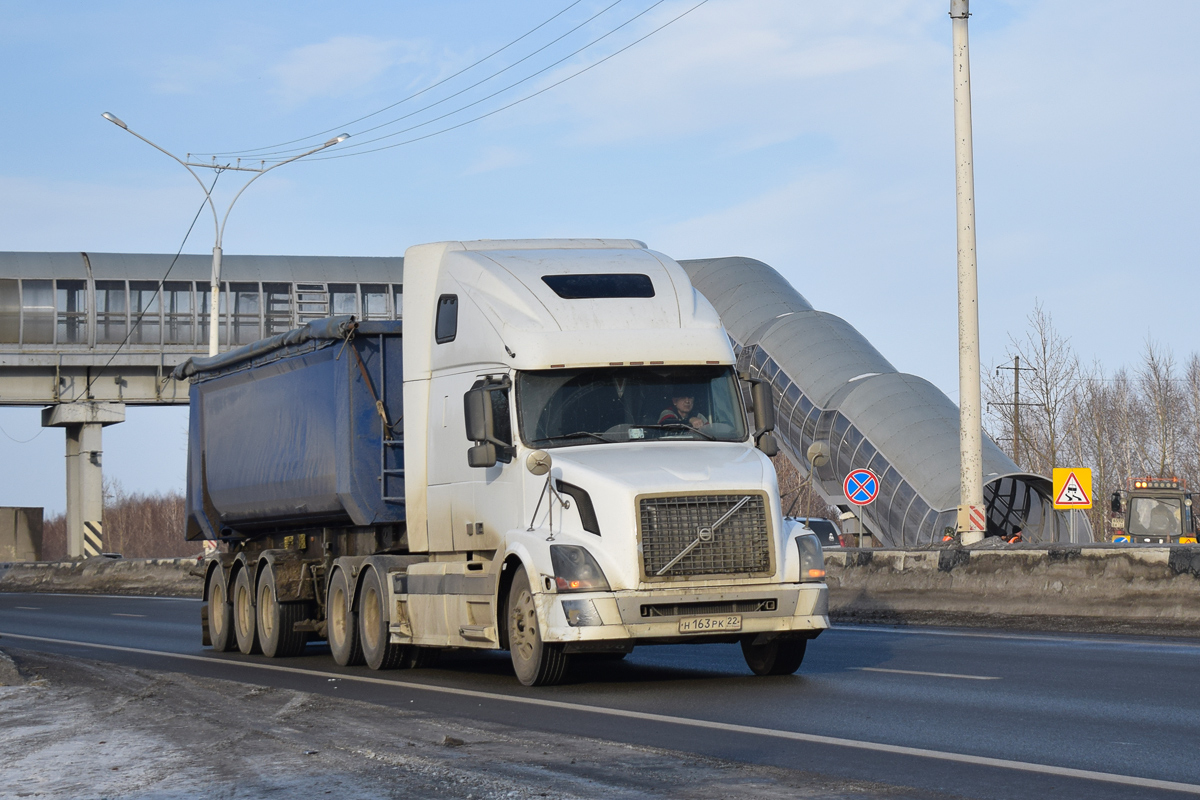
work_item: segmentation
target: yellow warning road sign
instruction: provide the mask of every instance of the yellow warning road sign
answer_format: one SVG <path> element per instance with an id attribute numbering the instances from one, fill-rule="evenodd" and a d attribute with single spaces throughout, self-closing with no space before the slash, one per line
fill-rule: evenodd
<path id="1" fill-rule="evenodd" d="M 1092 472 L 1090 468 L 1053 468 L 1053 505 L 1056 510 L 1092 508 Z"/>

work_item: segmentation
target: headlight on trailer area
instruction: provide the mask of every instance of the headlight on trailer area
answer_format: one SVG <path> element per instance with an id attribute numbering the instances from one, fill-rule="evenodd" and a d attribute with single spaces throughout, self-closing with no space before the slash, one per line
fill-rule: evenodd
<path id="1" fill-rule="evenodd" d="M 553 545 L 549 548 L 555 577 L 555 584 L 558 592 L 608 591 L 610 587 L 604 574 L 596 561 L 584 547 L 569 545 Z"/>
<path id="2" fill-rule="evenodd" d="M 794 538 L 799 551 L 800 563 L 800 582 L 819 582 L 824 580 L 826 575 L 823 559 L 823 550 L 819 541 L 815 535 L 807 534 Z"/>

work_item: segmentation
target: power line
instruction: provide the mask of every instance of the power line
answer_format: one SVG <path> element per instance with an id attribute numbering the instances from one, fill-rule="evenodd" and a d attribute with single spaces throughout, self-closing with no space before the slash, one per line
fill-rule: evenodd
<path id="1" fill-rule="evenodd" d="M 148 306 L 153 304 L 153 298 L 160 298 L 164 285 L 178 260 L 186 243 L 218 180 L 222 170 L 218 169 L 204 200 L 199 207 L 163 277 L 158 283 L 152 300 L 139 314 L 136 321 L 131 324 L 124 338 L 106 362 L 94 376 L 89 377 L 81 397 L 85 400 L 90 396 L 90 389 L 94 382 L 112 363 L 138 327 L 149 310 Z M 217 301 L 216 297 L 210 297 L 210 309 Z M 77 395 L 74 401 L 79 401 L 81 396 Z"/>
<path id="2" fill-rule="evenodd" d="M 39 431 L 27 439 L 17 439 L 12 436 L 0 425 L 0 432 L 11 441 L 18 444 L 23 444 L 31 442 L 40 436 L 46 429 L 44 427 L 39 429 Z"/>
<path id="3" fill-rule="evenodd" d="M 710 0 L 701 0 L 690 8 L 622 48 L 592 64 L 579 70 L 564 78 L 501 107 L 460 123 L 420 136 L 397 143 L 355 152 L 343 152 L 338 155 L 309 159 L 310 162 L 352 157 L 394 148 L 420 141 L 452 131 L 496 114 L 534 98 L 564 83 L 597 67 L 654 35 L 706 4 Z M 457 113 L 518 85 L 564 61 L 573 56 L 568 56 L 544 69 L 487 97 L 422 124 L 411 128 L 361 143 L 359 146 L 395 136 Z M 619 26 L 623 27 L 638 17 L 634 18 Z M 651 9 L 647 9 L 637 16 L 640 17 Z M 617 28 L 604 36 L 611 35 Z M 666 1 L 660 0 L 655 6 Z M 576 53 L 592 45 L 589 44 Z"/>
<path id="4" fill-rule="evenodd" d="M 542 47 L 513 63 L 446 97 L 384 123 L 356 132 L 355 137 L 383 128 L 414 116 L 444 103 L 471 90 L 495 78 L 545 50 L 578 30 L 623 1 L 616 0 L 596 14 Z M 559 61 L 490 95 L 425 122 L 373 139 L 365 140 L 360 146 L 408 132 L 440 120 L 492 98 L 544 72 L 610 35 L 644 14 L 666 0 L 658 0 L 652 6 L 626 22 Z M 289 150 L 258 154 L 262 156 L 278 155 L 293 152 L 299 148 Z"/>
<path id="5" fill-rule="evenodd" d="M 246 150 L 200 154 L 210 156 L 234 156 L 282 147 L 326 135 L 338 129 L 345 128 L 371 118 L 417 97 L 475 68 L 528 37 L 579 4 L 582 0 L 575 1 L 530 30 L 484 57 L 453 74 L 434 83 L 402 99 L 369 114 L 314 134 L 280 143 Z M 588 20 L 594 19 L 599 13 Z"/>
<path id="6" fill-rule="evenodd" d="M 654 4 L 601 36 L 545 67 L 486 96 L 438 116 L 407 128 L 348 146 L 345 150 L 351 150 L 355 147 L 361 148 L 369 144 L 398 136 L 426 126 L 447 118 L 502 94 L 554 68 L 612 35 L 663 3 L 667 0 L 658 0 Z M 419 110 L 425 110 L 439 103 L 436 103 Z M 419 112 L 412 112 L 409 116 Z"/>

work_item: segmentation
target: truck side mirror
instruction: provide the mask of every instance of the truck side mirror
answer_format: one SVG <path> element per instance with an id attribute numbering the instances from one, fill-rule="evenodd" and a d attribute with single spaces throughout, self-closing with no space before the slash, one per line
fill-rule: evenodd
<path id="1" fill-rule="evenodd" d="M 467 456 L 468 466 L 472 468 L 489 468 L 495 466 L 498 460 L 497 455 L 496 446 L 490 442 L 476 445 L 469 448 Z"/>
<path id="2" fill-rule="evenodd" d="M 775 418 L 773 400 L 770 384 L 757 379 L 752 385 L 752 397 L 754 405 L 754 415 L 756 431 L 756 440 L 765 433 L 775 430 Z"/>
<path id="3" fill-rule="evenodd" d="M 769 457 L 773 457 L 778 454 L 779 450 L 777 442 L 774 436 L 771 433 L 767 432 L 761 435 L 756 442 L 757 446 L 763 453 Z"/>
<path id="4" fill-rule="evenodd" d="M 506 376 L 499 378 L 488 376 L 478 381 L 464 395 L 464 419 L 467 438 L 476 444 L 468 452 L 468 463 L 470 467 L 488 468 L 494 466 L 499 460 L 510 461 L 512 452 L 510 422 L 507 416 L 498 416 L 507 414 L 507 392 L 512 384 Z"/>
<path id="5" fill-rule="evenodd" d="M 466 434 L 466 438 L 475 442 L 488 442 L 493 436 L 494 425 L 491 400 L 487 389 L 480 387 L 469 390 L 464 396 L 464 411 Z"/>
<path id="6" fill-rule="evenodd" d="M 1114 491 L 1111 497 L 1111 510 L 1113 514 L 1118 514 L 1122 513 L 1122 505 L 1120 493 L 1119 491 Z"/>

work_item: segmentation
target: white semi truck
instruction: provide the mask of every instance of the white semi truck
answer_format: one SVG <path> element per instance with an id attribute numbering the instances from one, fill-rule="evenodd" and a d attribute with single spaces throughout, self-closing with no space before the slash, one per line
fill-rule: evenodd
<path id="1" fill-rule="evenodd" d="M 815 535 L 782 517 L 774 468 L 770 386 L 735 375 L 735 355 L 716 312 L 675 261 L 632 240 L 453 241 L 415 246 L 404 255 L 403 322 L 360 322 L 336 317 L 219 356 L 187 362 L 175 374 L 192 378 L 188 537 L 228 543 L 206 563 L 205 643 L 273 656 L 298 655 L 310 639 L 326 639 L 338 664 L 368 663 L 373 668 L 427 665 L 442 648 L 508 649 L 518 679 L 529 686 L 561 681 L 573 655 L 619 657 L 638 644 L 738 642 L 756 674 L 790 674 L 800 666 L 807 644 L 829 625 L 822 551 Z"/>

